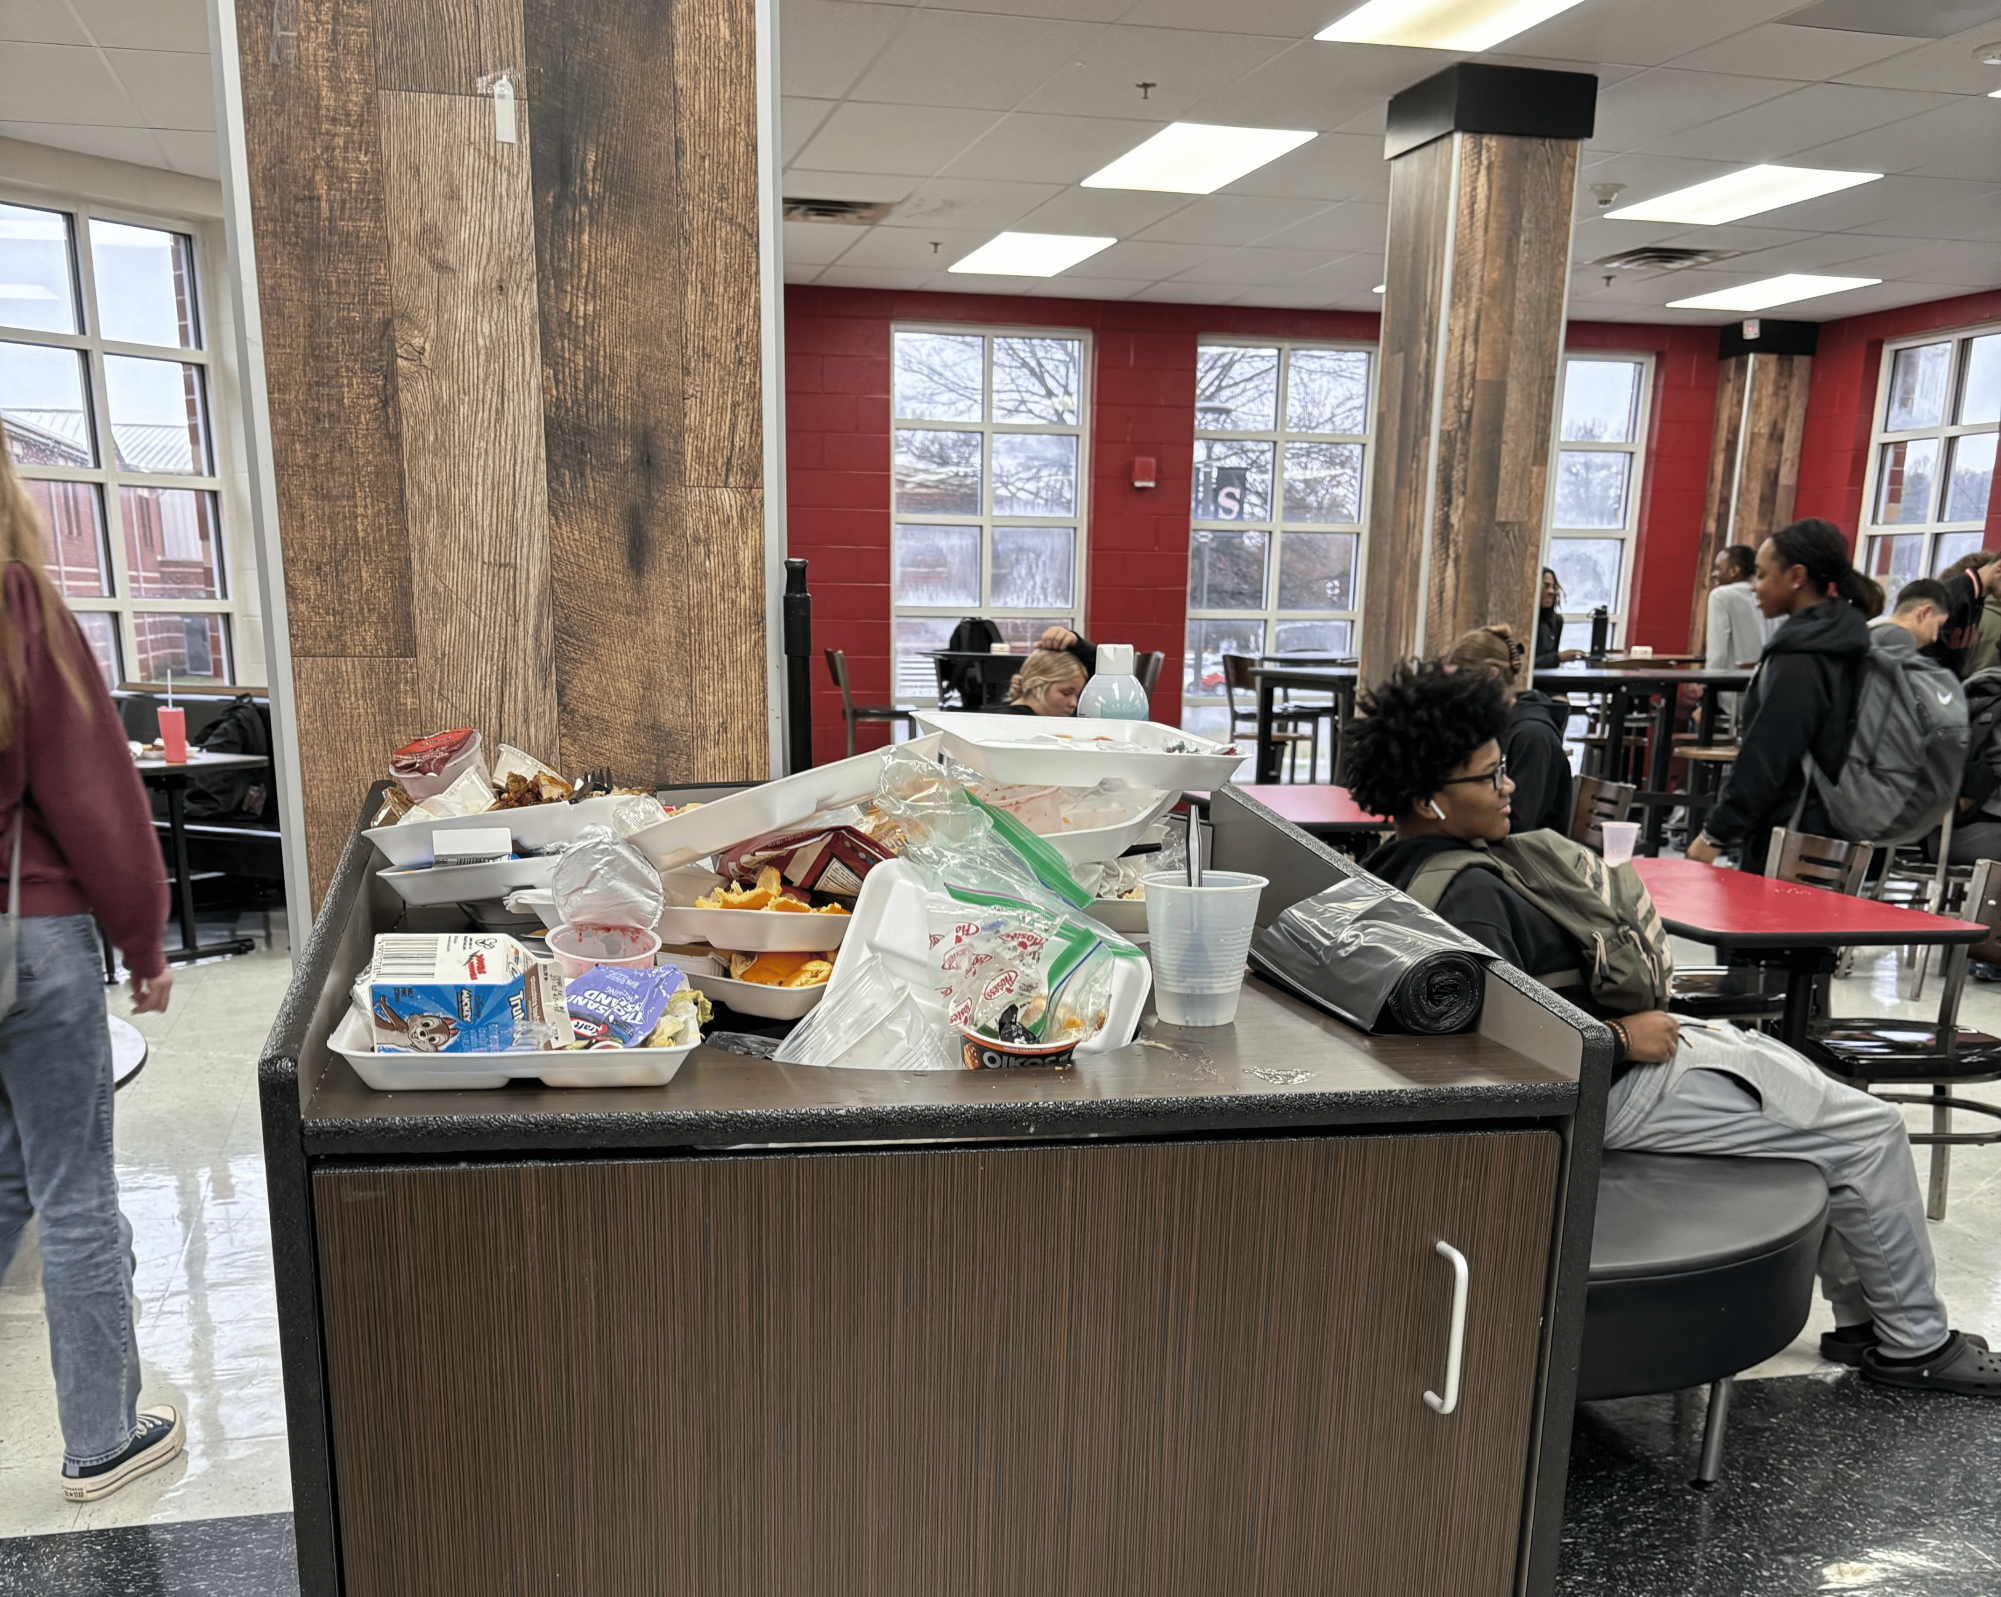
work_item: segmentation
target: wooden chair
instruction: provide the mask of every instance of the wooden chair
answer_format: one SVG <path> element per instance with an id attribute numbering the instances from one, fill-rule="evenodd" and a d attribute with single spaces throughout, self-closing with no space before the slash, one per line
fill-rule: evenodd
<path id="1" fill-rule="evenodd" d="M 916 730 L 915 718 L 910 710 L 893 706 L 856 705 L 853 701 L 843 650 L 829 648 L 824 651 L 830 673 L 841 695 L 846 733 L 846 751 L 849 758 L 857 754 L 857 724 L 861 722 L 904 724 L 914 737 Z"/>
<path id="2" fill-rule="evenodd" d="M 1577 779 L 1572 819 L 1568 834 L 1571 840 L 1603 854 L 1603 827 L 1607 822 L 1618 823 L 1627 821 L 1634 806 L 1637 786 L 1584 775 Z"/>
<path id="3" fill-rule="evenodd" d="M 1312 781 L 1317 773 L 1318 731 L 1320 718 L 1330 712 L 1330 706 L 1274 705 L 1272 741 L 1284 747 L 1291 780 L 1297 781 L 1297 754 L 1302 744 L 1308 747 L 1308 780 Z M 1226 653 L 1221 656 L 1230 717 L 1230 738 L 1256 734 L 1256 686 L 1250 674 L 1256 662 L 1253 657 Z M 1241 709 L 1236 698 L 1239 690 L 1251 694 L 1251 708 Z M 1309 730 L 1297 730 L 1302 722 Z"/>
<path id="4" fill-rule="evenodd" d="M 1873 845 L 1775 828 L 1771 833 L 1764 873 L 1769 880 L 1816 886 L 1852 896 L 1859 892 L 1874 852 Z"/>
<path id="5" fill-rule="evenodd" d="M 1156 687 L 1164 662 L 1164 653 L 1160 651 L 1147 651 L 1136 658 L 1136 675 L 1150 698 Z"/>

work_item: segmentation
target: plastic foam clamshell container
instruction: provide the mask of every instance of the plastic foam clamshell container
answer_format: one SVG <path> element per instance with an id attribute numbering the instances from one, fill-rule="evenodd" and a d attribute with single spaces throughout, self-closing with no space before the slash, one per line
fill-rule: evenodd
<path id="1" fill-rule="evenodd" d="M 513 1079 L 538 1079 L 551 1088 L 661 1087 L 669 1083 L 698 1043 L 675 1049 L 579 1050 L 428 1054 L 375 1051 L 372 1026 L 367 1016 L 352 1004 L 330 1040 L 329 1047 L 348 1061 L 365 1085 L 376 1091 L 463 1090 L 500 1088 Z"/>
<path id="2" fill-rule="evenodd" d="M 828 984 L 791 988 L 747 982 L 691 970 L 687 972 L 689 983 L 713 1001 L 721 1003 L 740 1014 L 781 1021 L 795 1021 L 802 1018 L 820 1003 L 828 989 Z"/>
<path id="3" fill-rule="evenodd" d="M 1103 719 L 1026 717 L 919 709 L 915 717 L 923 727 L 942 736 L 943 751 L 994 780 L 1007 783 L 1087 787 L 1114 778 L 1137 788 L 1171 791 L 1177 797 L 1186 790 L 1209 790 L 1227 783 L 1244 757 L 1215 742 L 1161 723 Z M 1109 750 L 1094 746 L 1108 741 L 1137 745 L 1135 749 Z"/>
<path id="4" fill-rule="evenodd" d="M 721 885 L 721 879 L 705 871 L 681 868 L 662 873 L 668 901 L 655 928 L 663 943 L 708 943 L 712 948 L 749 952 L 822 952 L 840 947 L 849 932 L 853 917 L 844 915 L 696 908 L 691 901 Z"/>
<path id="5" fill-rule="evenodd" d="M 376 845 L 391 866 L 403 869 L 427 867 L 433 862 L 433 834 L 441 831 L 506 827 L 518 853 L 532 853 L 573 840 L 587 824 L 607 824 L 615 807 L 625 800 L 615 794 L 572 803 L 536 805 L 370 829 L 363 834 Z"/>
<path id="6" fill-rule="evenodd" d="M 1135 790 L 1132 795 L 1136 801 L 1151 798 L 1155 801 L 1144 809 L 1136 811 L 1125 821 L 1092 829 L 1060 828 L 1042 836 L 1070 865 L 1102 862 L 1118 858 L 1142 838 L 1147 831 L 1180 800 L 1180 792 L 1173 790 L 1153 795 Z"/>
<path id="7" fill-rule="evenodd" d="M 376 873 L 408 905 L 421 906 L 500 900 L 517 889 L 548 887 L 560 855 L 550 855 L 473 864 L 409 869 L 387 868 Z"/>

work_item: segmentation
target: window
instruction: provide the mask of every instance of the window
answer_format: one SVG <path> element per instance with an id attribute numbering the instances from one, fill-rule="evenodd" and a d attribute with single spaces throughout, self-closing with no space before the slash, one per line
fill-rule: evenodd
<path id="1" fill-rule="evenodd" d="M 1642 473 L 1651 362 L 1644 357 L 1615 356 L 1566 356 L 1551 480 L 1547 565 L 1554 570 L 1563 589 L 1564 647 L 1583 648 L 1589 644 L 1590 614 L 1601 606 L 1607 610 L 1615 643 L 1624 635 Z"/>
<path id="2" fill-rule="evenodd" d="M 1982 546 L 2001 423 L 2001 329 L 1885 347 L 1865 495 L 1866 569 L 1892 597 L 1905 581 L 1939 570 Z"/>
<path id="3" fill-rule="evenodd" d="M 1229 721 L 1222 666 L 1224 654 L 1350 654 L 1362 569 L 1374 355 L 1370 348 L 1307 343 L 1236 343 L 1213 339 L 1198 346 L 1198 358 L 1183 725 L 1193 731 L 1227 738 Z"/>
<path id="4" fill-rule="evenodd" d="M 958 621 L 972 614 L 992 618 L 1010 644 L 1029 644 L 1054 622 L 1081 630 L 1086 469 L 1087 343 L 1077 333 L 993 332 L 964 328 L 899 327 L 893 330 L 892 533 L 892 618 L 896 701 L 905 704 L 936 704 L 937 680 L 931 651 L 945 648 Z"/>
<path id="5" fill-rule="evenodd" d="M 210 406 L 210 360 L 197 290 L 194 241 L 190 234 L 69 210 L 0 202 L 0 415 L 14 462 L 46 524 L 48 573 L 75 612 L 106 680 L 233 681 L 230 581 L 221 533 L 221 474 L 216 460 Z"/>

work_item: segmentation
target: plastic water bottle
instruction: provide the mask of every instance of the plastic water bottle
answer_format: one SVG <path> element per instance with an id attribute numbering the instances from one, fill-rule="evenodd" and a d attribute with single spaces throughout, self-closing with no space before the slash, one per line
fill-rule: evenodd
<path id="1" fill-rule="evenodd" d="M 1079 695 L 1076 714 L 1080 717 L 1145 721 L 1151 717 L 1147 693 L 1134 674 L 1135 648 L 1126 644 L 1102 644 L 1097 647 L 1096 671 Z"/>

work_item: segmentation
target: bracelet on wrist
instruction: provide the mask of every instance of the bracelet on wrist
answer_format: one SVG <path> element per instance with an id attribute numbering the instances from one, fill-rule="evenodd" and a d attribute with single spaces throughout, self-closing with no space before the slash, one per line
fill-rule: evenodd
<path id="1" fill-rule="evenodd" d="M 1623 1026 L 1617 1019 L 1606 1021 L 1615 1036 L 1619 1055 L 1624 1056 L 1629 1055 L 1631 1050 L 1630 1038 Z"/>

